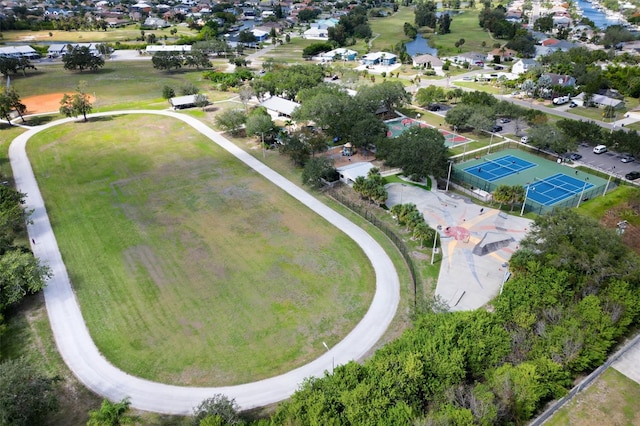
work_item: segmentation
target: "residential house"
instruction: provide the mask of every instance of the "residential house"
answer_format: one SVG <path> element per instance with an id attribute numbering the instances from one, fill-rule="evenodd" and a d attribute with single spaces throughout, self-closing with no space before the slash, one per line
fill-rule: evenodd
<path id="1" fill-rule="evenodd" d="M 547 73 L 543 75 L 548 75 L 551 79 L 552 83 L 552 85 L 556 85 L 564 87 L 568 87 L 575 86 L 576 84 L 576 80 L 574 77 L 567 75 L 563 75 L 551 73 Z"/>
<path id="2" fill-rule="evenodd" d="M 488 53 L 485 59 L 487 63 L 488 62 L 493 62 L 496 57 L 500 58 L 500 62 L 508 61 L 513 60 L 517 55 L 517 51 L 506 48 L 496 48 Z"/>
<path id="3" fill-rule="evenodd" d="M 349 49 L 343 48 L 338 48 L 321 54 L 317 58 L 323 62 L 330 62 L 335 60 L 342 61 L 354 61 L 357 56 L 357 52 Z"/>
<path id="4" fill-rule="evenodd" d="M 521 59 L 513 64 L 511 71 L 514 74 L 520 75 L 526 73 L 530 70 L 541 65 L 533 59 Z"/>
<path id="5" fill-rule="evenodd" d="M 328 29 L 326 28 L 322 28 L 315 26 L 310 28 L 303 33 L 302 37 L 306 39 L 317 40 L 328 40 Z"/>
<path id="6" fill-rule="evenodd" d="M 273 96 L 268 99 L 260 103 L 260 106 L 266 108 L 268 113 L 275 119 L 283 116 L 286 117 L 291 118 L 293 111 L 301 105 L 296 102 L 276 96 Z"/>
<path id="7" fill-rule="evenodd" d="M 414 67 L 417 67 L 429 69 L 433 69 L 438 75 L 442 74 L 443 61 L 439 58 L 433 55 L 425 54 L 416 56 L 412 60 Z"/>
<path id="8" fill-rule="evenodd" d="M 363 65 L 370 66 L 374 66 L 378 65 L 387 66 L 394 65 L 397 61 L 397 55 L 387 52 L 373 52 L 375 53 L 370 53 L 363 56 L 361 61 Z"/>
<path id="9" fill-rule="evenodd" d="M 590 100 L 590 104 L 600 108 L 612 107 L 615 109 L 620 109 L 624 108 L 625 104 L 624 100 L 617 99 L 602 95 L 594 94 Z M 584 92 L 571 99 L 573 103 L 574 102 L 580 106 L 584 106 L 585 102 L 585 94 Z"/>
<path id="10" fill-rule="evenodd" d="M 468 53 L 463 53 L 453 56 L 445 58 L 443 59 L 447 59 L 453 63 L 460 64 L 468 63 L 475 66 L 483 66 L 487 56 L 485 53 L 473 52 L 466 52 Z"/>
<path id="11" fill-rule="evenodd" d="M 151 28 L 155 29 L 166 28 L 170 26 L 170 24 L 165 20 L 161 18 L 153 17 L 147 17 L 145 21 L 144 22 L 143 26 L 147 28 Z"/>

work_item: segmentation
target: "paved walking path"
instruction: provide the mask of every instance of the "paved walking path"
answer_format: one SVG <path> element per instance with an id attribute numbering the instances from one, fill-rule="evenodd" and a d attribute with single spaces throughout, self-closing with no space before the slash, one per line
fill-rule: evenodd
<path id="1" fill-rule="evenodd" d="M 337 365 L 362 358 L 380 339 L 395 315 L 399 301 L 399 280 L 393 263 L 380 245 L 362 229 L 265 165 L 195 118 L 169 111 L 156 111 L 138 110 L 110 112 L 93 114 L 89 117 L 125 114 L 154 114 L 175 118 L 187 123 L 347 234 L 358 244 L 370 259 L 376 274 L 376 290 L 371 306 L 361 321 L 344 339 L 319 358 L 288 373 L 256 382 L 233 386 L 202 388 L 181 387 L 157 383 L 131 376 L 110 364 L 100 353 L 91 338 L 84 322 L 54 235 L 38 186 L 25 150 L 28 139 L 43 129 L 75 120 L 65 119 L 34 128 L 14 139 L 9 149 L 10 160 L 18 190 L 26 194 L 26 210 L 33 209 L 32 222 L 28 227 L 29 238 L 36 242 L 33 246 L 34 254 L 51 267 L 53 275 L 44 291 L 48 315 L 59 352 L 71 370 L 85 386 L 97 393 L 114 401 L 127 397 L 131 398 L 132 406 L 138 409 L 169 414 L 190 414 L 201 401 L 219 392 L 235 399 L 243 410 L 273 403 L 287 398 L 296 390 L 304 379 L 311 376 L 322 376 L 325 371 L 331 371 L 333 361 Z"/>
<path id="2" fill-rule="evenodd" d="M 639 340 L 619 357 L 612 365 L 612 367 L 632 380 L 640 384 L 640 340 Z"/>

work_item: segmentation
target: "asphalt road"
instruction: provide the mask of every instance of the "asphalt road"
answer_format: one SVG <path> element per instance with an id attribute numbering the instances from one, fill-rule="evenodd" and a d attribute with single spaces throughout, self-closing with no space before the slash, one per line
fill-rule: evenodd
<path id="1" fill-rule="evenodd" d="M 71 370 L 84 385 L 93 391 L 114 401 L 130 396 L 132 406 L 138 409 L 169 414 L 189 415 L 201 401 L 219 393 L 235 399 L 243 410 L 263 406 L 288 398 L 308 376 L 321 376 L 327 371 L 332 371 L 333 364 L 338 365 L 363 358 L 381 337 L 395 316 L 399 301 L 399 278 L 391 260 L 380 245 L 365 231 L 265 165 L 199 121 L 189 116 L 168 111 L 154 111 L 141 110 L 109 112 L 93 114 L 89 117 L 124 114 L 149 114 L 162 115 L 182 120 L 206 136 L 279 187 L 350 236 L 362 249 L 369 258 L 376 274 L 376 291 L 372 302 L 366 314 L 353 330 L 339 343 L 312 362 L 282 375 L 251 383 L 234 386 L 200 388 L 173 386 L 149 381 L 134 377 L 114 367 L 100 353 L 91 338 L 69 280 L 38 186 L 25 150 L 29 138 L 44 129 L 74 120 L 65 119 L 34 128 L 17 137 L 10 145 L 9 154 L 17 189 L 26 194 L 26 210 L 33 210 L 32 223 L 28 225 L 29 238 L 36 242 L 32 247 L 36 256 L 51 267 L 53 274 L 44 292 L 47 309 L 54 337 L 60 354 Z"/>

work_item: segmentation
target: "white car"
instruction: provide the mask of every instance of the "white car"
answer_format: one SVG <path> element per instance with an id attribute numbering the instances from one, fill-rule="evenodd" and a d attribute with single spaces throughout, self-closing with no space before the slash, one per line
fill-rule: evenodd
<path id="1" fill-rule="evenodd" d="M 597 154 L 601 154 L 607 152 L 607 147 L 604 145 L 597 145 L 597 146 L 593 148 L 593 153 Z"/>
<path id="2" fill-rule="evenodd" d="M 526 144 L 528 143 L 529 139 L 529 137 L 527 136 L 523 136 L 520 140 L 521 143 Z"/>

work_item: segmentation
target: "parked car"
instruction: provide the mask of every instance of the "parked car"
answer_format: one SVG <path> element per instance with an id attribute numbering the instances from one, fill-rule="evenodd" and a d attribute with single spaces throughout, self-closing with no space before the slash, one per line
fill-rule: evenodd
<path id="1" fill-rule="evenodd" d="M 430 111 L 440 111 L 441 107 L 440 105 L 434 104 L 430 104 L 432 105 L 428 105 L 427 109 Z"/>
<path id="2" fill-rule="evenodd" d="M 509 118 L 503 118 L 499 120 L 500 123 L 505 124 L 511 122 L 511 119 Z"/>
<path id="3" fill-rule="evenodd" d="M 521 136 L 520 142 L 526 144 L 528 143 L 529 139 L 529 137 L 527 136 L 523 136 L 522 138 Z"/>
<path id="4" fill-rule="evenodd" d="M 607 152 L 607 147 L 604 145 L 598 145 L 593 148 L 593 153 L 597 154 L 601 154 Z"/>
<path id="5" fill-rule="evenodd" d="M 574 108 L 578 106 L 575 102 L 571 102 L 571 105 L 570 103 L 569 108 Z"/>
<path id="6" fill-rule="evenodd" d="M 631 180 L 635 180 L 639 178 L 640 178 L 640 171 L 634 171 L 627 173 L 625 176 L 626 179 Z"/>
<path id="7" fill-rule="evenodd" d="M 499 125 L 495 125 L 491 128 L 491 132 L 495 133 L 499 132 L 503 130 L 503 127 Z"/>
<path id="8" fill-rule="evenodd" d="M 635 158 L 633 156 L 629 155 L 625 155 L 621 158 L 621 162 L 626 163 L 634 162 L 635 160 Z"/>
<path id="9" fill-rule="evenodd" d="M 582 157 L 583 156 L 577 153 L 571 153 L 569 157 L 571 159 L 569 160 L 575 161 L 580 160 Z"/>

